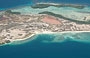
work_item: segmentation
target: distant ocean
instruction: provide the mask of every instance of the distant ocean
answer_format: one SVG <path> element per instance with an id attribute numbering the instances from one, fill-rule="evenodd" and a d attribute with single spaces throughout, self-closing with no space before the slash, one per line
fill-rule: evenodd
<path id="1" fill-rule="evenodd" d="M 51 40 L 51 38 L 48 34 L 48 36 L 46 35 L 42 35 L 44 36 L 39 36 L 34 40 L 29 42 L 29 41 L 25 43 L 18 45 L 12 45 L 0 46 L 0 58 L 90 58 L 90 43 L 86 43 L 74 41 L 67 41 L 60 43 L 55 42 L 53 43 L 43 43 L 42 41 L 43 39 L 47 39 Z M 77 4 L 81 4 L 90 5 L 90 0 L 40 0 L 35 2 L 35 0 L 33 3 L 33 0 L 0 0 L 0 9 L 12 8 L 15 7 L 29 4 L 31 5 L 37 2 L 46 2 L 50 1 L 48 2 L 61 3 L 69 3 L 74 4 L 72 3 Z M 90 35 L 88 35 L 88 39 L 90 36 Z"/>
<path id="2" fill-rule="evenodd" d="M 38 2 L 47 2 L 60 3 L 65 3 L 78 4 L 90 5 L 90 0 L 0 0 L 0 9 L 3 9 L 15 7 L 25 5 L 29 5 L 27 4 L 31 5 L 34 4 Z"/>

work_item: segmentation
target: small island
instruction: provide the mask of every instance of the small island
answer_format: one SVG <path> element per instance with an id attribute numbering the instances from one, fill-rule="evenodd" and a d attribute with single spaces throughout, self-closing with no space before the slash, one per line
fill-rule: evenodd
<path id="1" fill-rule="evenodd" d="M 61 4 L 49 3 L 38 3 L 36 4 L 31 6 L 31 7 L 36 9 L 37 8 L 42 8 L 40 9 L 45 8 L 52 6 L 57 7 L 71 7 L 79 9 L 83 9 L 85 6 L 86 5 L 82 5 L 70 4 Z"/>

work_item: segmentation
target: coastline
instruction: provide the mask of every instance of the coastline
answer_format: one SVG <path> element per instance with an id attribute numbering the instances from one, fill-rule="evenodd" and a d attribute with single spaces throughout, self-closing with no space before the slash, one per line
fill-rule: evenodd
<path id="1" fill-rule="evenodd" d="M 37 34 L 31 34 L 33 35 L 29 35 L 28 37 L 21 39 L 16 39 L 10 40 L 10 43 L 1 44 L 0 46 L 11 45 L 15 42 L 26 41 L 24 40 L 31 39 L 28 41 L 31 41 L 36 38 L 31 38 Z"/>
<path id="2" fill-rule="evenodd" d="M 90 34 L 90 31 L 68 31 L 56 32 L 44 31 L 46 32 L 40 32 L 42 33 L 38 32 L 26 37 L 27 38 L 19 39 L 11 40 L 11 42 L 10 43 L 6 43 L 1 45 L 0 46 L 11 45 L 13 45 L 14 42 L 17 42 L 14 44 L 18 45 L 17 41 L 18 42 L 20 43 L 18 44 L 23 44 L 19 42 L 22 41 L 24 41 L 30 39 L 29 41 L 31 41 L 35 39 L 37 37 L 33 38 L 32 37 L 36 35 L 40 35 L 41 33 L 41 35 L 46 34 L 56 35 L 54 34 L 58 35 L 56 34 L 60 35 L 58 34 L 67 34 L 68 35 L 70 33 L 79 34 L 80 33 L 89 32 Z M 75 41 L 79 42 L 78 41 L 82 42 L 83 41 L 84 42 L 81 38 L 80 40 L 75 39 L 70 39 L 74 41 Z M 58 39 L 53 39 L 56 40 L 55 42 L 57 42 L 57 40 Z M 55 41 L 51 41 L 53 42 Z M 60 42 L 62 42 L 61 40 Z M 88 41 L 84 41 L 86 42 Z M 88 42 L 90 42 L 89 40 Z M 64 40 L 63 41 L 64 43 Z"/>
<path id="3" fill-rule="evenodd" d="M 90 31 L 64 31 L 60 32 L 43 32 L 38 34 L 51 34 L 62 33 L 81 33 L 86 32 L 90 32 Z"/>
<path id="4" fill-rule="evenodd" d="M 37 34 L 33 34 L 27 37 L 22 39 L 18 39 L 12 40 L 12 42 L 16 41 L 20 41 L 27 40 L 27 39 L 32 37 L 36 35 Z"/>

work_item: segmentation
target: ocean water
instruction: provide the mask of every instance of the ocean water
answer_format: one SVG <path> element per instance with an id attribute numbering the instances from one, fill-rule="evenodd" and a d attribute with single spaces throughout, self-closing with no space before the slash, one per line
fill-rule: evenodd
<path id="1" fill-rule="evenodd" d="M 40 2 L 48 2 L 61 3 L 66 3 L 77 4 L 81 4 L 90 5 L 90 0 L 76 0 L 78 1 L 74 0 L 0 0 L 0 9 L 12 8 L 15 7 L 25 5 L 30 5 Z"/>
<path id="2" fill-rule="evenodd" d="M 43 34 L 45 35 L 40 35 L 36 38 L 37 39 L 29 42 L 23 43 L 25 44 L 15 45 L 9 45 L 0 47 L 0 58 L 90 58 L 90 43 L 86 43 L 75 41 L 68 40 L 64 42 L 59 43 L 61 42 L 48 43 L 44 43 L 43 40 L 47 40 L 50 41 L 54 39 L 52 35 L 52 38 L 51 35 Z M 69 39 L 69 38 L 70 37 L 66 38 Z"/>
<path id="3" fill-rule="evenodd" d="M 31 41 L 27 41 L 21 44 L 14 45 L 14 43 L 10 44 L 11 45 L 0 46 L 0 58 L 90 58 L 90 45 L 89 40 L 90 42 L 89 38 L 90 40 L 90 34 L 86 33 L 83 34 L 85 35 L 80 35 L 79 34 L 80 38 L 76 37 L 73 37 L 69 35 L 69 36 L 68 38 L 68 34 L 66 38 L 65 36 L 66 36 L 64 33 L 63 35 L 64 37 L 60 36 L 59 34 L 57 38 L 54 37 L 56 36 L 48 35 L 50 34 L 44 35 L 38 35 L 38 37 Z M 90 0 L 76 0 L 78 1 L 74 0 L 36 0 L 38 1 L 32 0 L 0 0 L 0 7 L 1 11 L 3 9 L 11 8 L 24 5 L 31 5 L 37 2 L 48 2 L 63 3 L 69 3 L 74 4 L 72 3 L 79 4 L 83 4 L 88 5 L 90 4 Z M 62 37 L 62 43 L 61 41 L 60 43 L 61 39 L 60 41 L 55 39 L 58 39 L 59 37 Z M 76 39 L 78 40 L 71 40 L 72 38 Z M 83 41 L 79 39 L 82 37 Z M 67 38 L 67 40 L 63 40 L 64 39 L 66 39 Z"/>

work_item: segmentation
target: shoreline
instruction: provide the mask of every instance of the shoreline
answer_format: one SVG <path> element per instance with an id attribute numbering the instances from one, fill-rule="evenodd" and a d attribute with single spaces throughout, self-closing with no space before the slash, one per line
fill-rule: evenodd
<path id="1" fill-rule="evenodd" d="M 64 31 L 60 32 L 43 32 L 38 34 L 51 34 L 62 33 L 74 33 L 72 32 L 77 33 L 81 33 L 86 32 L 90 32 L 90 31 Z"/>
<path id="2" fill-rule="evenodd" d="M 50 31 L 48 32 L 48 31 L 45 31 L 45 32 L 38 32 L 31 35 L 25 38 L 22 39 L 16 39 L 15 40 L 13 39 L 13 40 L 12 39 L 10 43 L 7 43 L 0 45 L 1 46 L 9 45 L 15 42 L 24 41 L 28 39 L 30 39 L 31 42 L 33 39 L 36 39 L 34 38 L 32 39 L 31 37 L 35 36 L 36 35 L 42 34 L 43 35 L 43 34 L 50 34 L 53 35 L 53 34 L 63 34 L 63 33 L 67 33 L 68 34 L 68 33 L 84 33 L 84 32 L 90 32 L 90 31 L 62 31 L 62 32 L 51 32 Z M 30 38 L 31 38 L 31 39 Z M 76 40 L 75 41 L 76 41 Z M 77 40 L 78 41 L 78 40 Z M 85 42 L 86 42 L 86 41 Z M 21 43 L 22 44 L 22 43 Z M 18 45 L 18 44 L 17 45 Z"/>
<path id="3" fill-rule="evenodd" d="M 15 42 L 23 41 L 31 38 L 32 39 L 30 41 L 34 40 L 32 38 L 32 37 L 36 35 L 37 34 L 33 34 L 25 38 L 21 39 L 16 39 L 10 40 L 10 43 L 1 44 L 0 46 L 10 45 L 11 44 Z"/>
<path id="4" fill-rule="evenodd" d="M 18 39 L 12 40 L 13 42 L 16 41 L 20 41 L 27 40 L 27 39 L 32 37 L 36 35 L 37 34 L 33 34 L 27 37 L 22 39 Z"/>

